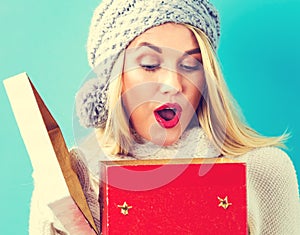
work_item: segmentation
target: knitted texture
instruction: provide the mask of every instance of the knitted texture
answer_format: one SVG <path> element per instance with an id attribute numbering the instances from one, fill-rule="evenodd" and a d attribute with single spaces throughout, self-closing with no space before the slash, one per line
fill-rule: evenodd
<path id="1" fill-rule="evenodd" d="M 86 200 L 93 217 L 95 225 L 96 225 L 99 232 L 101 230 L 100 219 L 100 211 L 98 199 L 99 181 L 97 180 L 96 182 L 92 179 L 88 173 L 90 169 L 87 169 L 87 165 L 83 160 L 83 158 L 79 157 L 83 154 L 80 154 L 78 150 L 76 151 L 72 151 L 71 149 L 70 153 L 70 157 L 71 163 L 72 168 L 77 175 L 84 193 Z"/>
<path id="2" fill-rule="evenodd" d="M 90 66 L 94 68 L 96 66 L 105 59 L 113 57 L 110 61 L 114 61 L 121 51 L 125 49 L 128 44 L 137 36 L 141 34 L 146 30 L 152 27 L 160 25 L 167 22 L 184 23 L 194 26 L 202 30 L 209 38 L 214 48 L 217 48 L 218 41 L 220 33 L 219 19 L 218 14 L 214 7 L 206 0 L 155 0 L 151 1 L 137 0 L 103 0 L 101 4 L 96 9 L 93 16 L 87 45 L 87 49 Z M 109 70 L 104 72 L 109 72 Z"/>
<path id="3" fill-rule="evenodd" d="M 208 37 L 213 47 L 217 49 L 220 33 L 220 28 L 218 12 L 208 0 L 154 0 L 150 1 L 138 0 L 103 0 L 101 4 L 96 8 L 91 22 L 90 31 L 87 44 L 87 49 L 89 64 L 97 75 L 99 81 L 94 81 L 94 85 L 89 88 L 85 86 L 81 89 L 80 94 L 76 99 L 77 114 L 82 125 L 88 127 L 103 127 L 107 119 L 107 107 L 102 105 L 106 99 L 108 85 L 109 81 L 121 73 L 123 61 L 121 54 L 133 39 L 143 33 L 148 29 L 168 22 L 189 24 L 202 30 Z M 121 63 L 115 74 L 113 72 L 117 59 L 121 59 Z"/>

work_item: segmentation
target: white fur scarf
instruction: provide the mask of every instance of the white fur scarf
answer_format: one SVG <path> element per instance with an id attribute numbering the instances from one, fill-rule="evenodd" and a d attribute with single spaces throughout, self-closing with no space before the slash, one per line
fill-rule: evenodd
<path id="1" fill-rule="evenodd" d="M 143 144 L 139 144 L 137 143 L 133 145 L 132 152 L 133 156 L 138 159 L 145 159 L 150 158 L 148 159 L 179 158 L 208 158 L 219 157 L 220 153 L 208 138 L 202 128 L 198 127 L 194 127 L 185 131 L 178 141 L 174 144 L 170 146 L 160 146 L 156 145 L 151 142 L 147 142 Z"/>

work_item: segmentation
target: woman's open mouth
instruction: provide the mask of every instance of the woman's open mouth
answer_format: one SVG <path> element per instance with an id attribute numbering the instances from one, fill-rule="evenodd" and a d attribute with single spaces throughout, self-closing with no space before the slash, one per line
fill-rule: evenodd
<path id="1" fill-rule="evenodd" d="M 176 103 L 166 103 L 154 110 L 154 114 L 155 118 L 160 125 L 165 128 L 172 128 L 176 126 L 179 121 L 181 115 L 182 109 L 180 105 Z"/>

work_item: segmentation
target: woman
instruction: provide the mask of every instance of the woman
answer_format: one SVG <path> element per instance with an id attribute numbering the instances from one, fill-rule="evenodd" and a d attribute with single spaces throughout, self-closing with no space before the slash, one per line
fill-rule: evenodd
<path id="1" fill-rule="evenodd" d="M 89 63 L 98 77 L 88 81 L 78 93 L 76 99 L 77 111 L 80 122 L 83 126 L 95 128 L 95 139 L 90 138 L 81 146 L 81 151 L 73 150 L 71 155 L 77 162 L 74 169 L 90 173 L 90 179 L 85 180 L 86 195 L 91 195 L 89 201 L 96 224 L 100 227 L 100 218 L 97 191 L 98 161 L 102 158 L 128 158 L 132 159 L 147 158 L 162 158 L 167 155 L 176 157 L 178 150 L 184 151 L 186 157 L 215 157 L 234 158 L 246 162 L 247 166 L 248 224 L 250 234 L 300 234 L 300 228 L 297 223 L 300 218 L 299 195 L 295 171 L 289 157 L 277 147 L 282 147 L 286 136 L 274 137 L 263 137 L 244 123 L 237 111 L 236 105 L 227 88 L 217 61 L 215 52 L 220 34 L 220 30 L 218 13 L 208 1 L 121 1 L 106 1 L 102 2 L 95 12 L 92 21 L 88 43 Z M 103 152 L 100 158 L 99 151 Z M 97 183 L 89 185 L 92 181 Z"/>

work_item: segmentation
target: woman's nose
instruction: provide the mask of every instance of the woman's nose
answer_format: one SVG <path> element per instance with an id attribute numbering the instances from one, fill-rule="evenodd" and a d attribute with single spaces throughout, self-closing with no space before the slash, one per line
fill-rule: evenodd
<path id="1" fill-rule="evenodd" d="M 165 94 L 166 93 L 174 95 L 175 94 L 182 92 L 182 84 L 181 77 L 179 73 L 176 72 L 178 71 L 165 70 L 165 71 L 161 76 L 159 80 L 160 84 L 160 92 Z"/>

